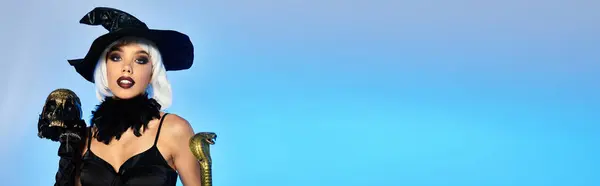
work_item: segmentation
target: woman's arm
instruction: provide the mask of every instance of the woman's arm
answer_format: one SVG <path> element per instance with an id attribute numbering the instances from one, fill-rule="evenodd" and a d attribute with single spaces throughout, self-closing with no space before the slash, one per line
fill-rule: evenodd
<path id="1" fill-rule="evenodd" d="M 55 176 L 55 182 L 54 186 L 77 186 L 76 182 L 78 182 L 76 178 L 78 173 L 78 168 L 80 164 L 79 159 L 78 161 L 79 158 L 74 156 L 68 155 L 61 155 L 60 157 L 58 169 Z M 64 149 L 66 145 L 65 144 L 61 144 L 61 148 L 60 149 Z M 58 150 L 60 155 L 61 153 L 60 151 L 64 151 L 65 150 Z"/>
<path id="2" fill-rule="evenodd" d="M 82 157 L 87 145 L 87 140 L 88 130 L 86 130 L 81 136 L 80 140 L 72 140 L 76 139 L 65 134 L 65 137 L 61 137 L 60 144 L 58 151 L 58 156 L 60 157 L 58 170 L 55 176 L 55 186 L 80 186 L 79 174 Z"/>
<path id="3" fill-rule="evenodd" d="M 90 139 L 91 133 L 91 127 L 87 127 L 86 130 L 86 135 L 84 139 L 82 140 L 81 149 L 83 150 L 80 150 L 81 156 L 81 160 L 83 159 L 83 155 L 85 154 L 87 150 L 88 140 Z M 82 161 L 78 162 L 80 163 L 77 167 L 75 174 L 75 178 L 74 183 L 75 186 L 82 186 L 80 181 L 81 165 Z"/>
<path id="4" fill-rule="evenodd" d="M 181 178 L 180 178 L 184 186 L 201 186 L 201 170 L 200 165 L 198 161 L 192 153 L 189 147 L 189 141 L 191 137 L 195 134 L 190 124 L 184 119 L 174 114 L 169 114 L 165 121 L 166 125 L 164 126 L 166 130 L 164 132 L 168 133 L 169 139 L 169 144 L 171 144 L 173 161 L 178 172 Z"/>

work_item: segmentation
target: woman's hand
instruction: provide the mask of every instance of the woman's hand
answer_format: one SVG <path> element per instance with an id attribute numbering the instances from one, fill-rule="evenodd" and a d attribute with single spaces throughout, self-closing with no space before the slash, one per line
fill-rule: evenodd
<path id="1" fill-rule="evenodd" d="M 59 167 L 55 176 L 55 186 L 78 186 L 80 185 L 78 176 L 79 172 L 78 168 L 81 162 L 82 154 L 83 149 L 85 149 L 85 145 L 87 134 L 85 131 L 79 135 L 75 135 L 71 133 L 65 133 L 61 135 L 59 140 L 60 144 L 58 151 L 58 155 L 60 158 L 59 163 Z"/>

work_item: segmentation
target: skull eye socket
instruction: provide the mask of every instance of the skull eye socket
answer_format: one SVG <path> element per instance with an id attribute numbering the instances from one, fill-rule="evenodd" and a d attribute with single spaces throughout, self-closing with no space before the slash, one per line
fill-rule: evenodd
<path id="1" fill-rule="evenodd" d="M 51 111 L 56 109 L 56 103 L 54 101 L 50 101 L 48 104 L 48 109 Z"/>

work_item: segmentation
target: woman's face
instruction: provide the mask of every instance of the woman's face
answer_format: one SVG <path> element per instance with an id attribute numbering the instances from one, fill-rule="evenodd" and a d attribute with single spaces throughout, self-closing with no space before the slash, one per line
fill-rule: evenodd
<path id="1" fill-rule="evenodd" d="M 148 52 L 139 45 L 135 43 L 129 43 L 122 45 L 118 45 L 110 49 L 106 56 L 106 62 L 108 87 L 115 97 L 122 99 L 128 99 L 136 96 L 142 93 L 144 93 L 151 80 L 152 74 L 152 68 L 151 57 Z"/>

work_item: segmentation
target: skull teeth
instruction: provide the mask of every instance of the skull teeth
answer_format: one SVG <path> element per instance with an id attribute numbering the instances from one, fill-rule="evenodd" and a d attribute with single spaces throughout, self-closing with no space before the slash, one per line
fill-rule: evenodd
<path id="1" fill-rule="evenodd" d="M 51 127 L 64 127 L 62 128 L 66 127 L 63 122 L 57 121 L 53 121 L 48 125 Z"/>

